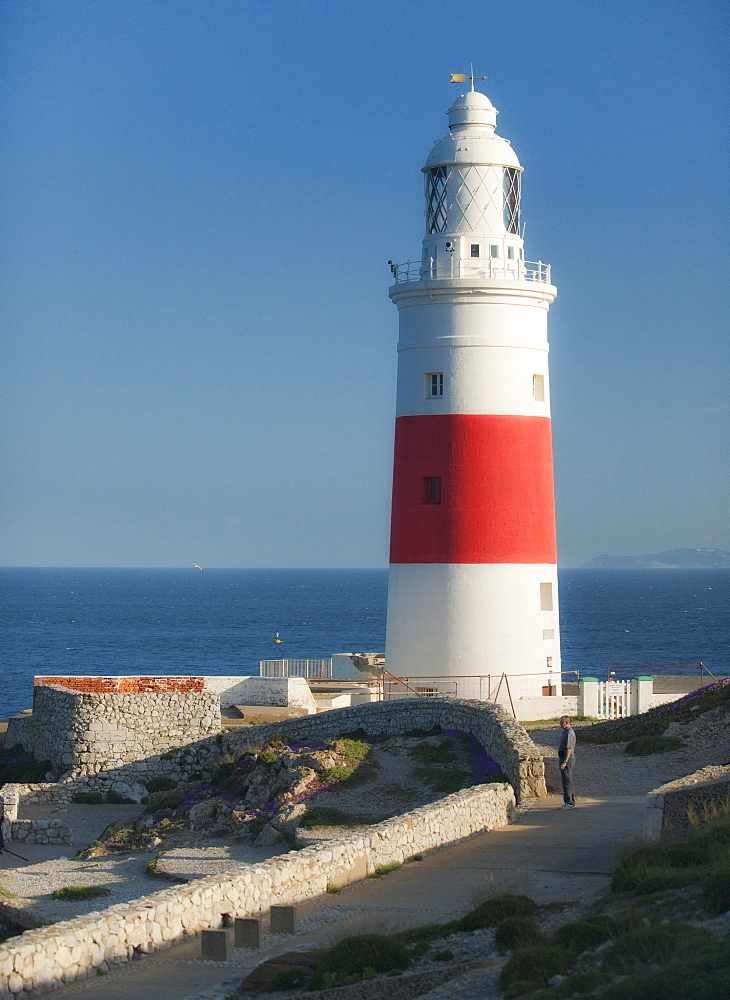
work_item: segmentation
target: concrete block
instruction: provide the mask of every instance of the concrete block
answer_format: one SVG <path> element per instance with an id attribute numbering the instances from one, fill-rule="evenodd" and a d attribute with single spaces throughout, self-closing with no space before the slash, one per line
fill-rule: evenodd
<path id="1" fill-rule="evenodd" d="M 234 946 L 237 948 L 258 948 L 261 946 L 262 934 L 262 922 L 260 918 L 236 918 L 234 922 Z"/>
<path id="2" fill-rule="evenodd" d="M 228 937 L 225 930 L 203 930 L 201 933 L 201 960 L 206 961 L 218 961 L 223 962 L 228 961 Z"/>
<path id="3" fill-rule="evenodd" d="M 296 928 L 297 918 L 295 906 L 279 905 L 270 907 L 270 933 L 275 934 L 292 934 L 296 933 Z"/>

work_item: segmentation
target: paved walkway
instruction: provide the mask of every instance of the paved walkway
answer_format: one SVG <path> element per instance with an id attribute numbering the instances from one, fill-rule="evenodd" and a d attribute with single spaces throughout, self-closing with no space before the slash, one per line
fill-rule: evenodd
<path id="1" fill-rule="evenodd" d="M 32 996 L 102 1000 L 187 1000 L 209 991 L 210 998 L 226 995 L 220 988 L 227 981 L 237 981 L 262 960 L 277 953 L 314 943 L 329 944 L 336 935 L 446 921 L 466 913 L 491 890 L 521 892 L 540 902 L 588 901 L 608 890 L 611 872 L 622 851 L 640 840 L 645 810 L 644 795 L 580 800 L 576 810 L 560 810 L 561 799 L 555 796 L 531 802 L 521 810 L 516 823 L 432 854 L 389 875 L 348 886 L 338 894 L 321 897 L 299 906 L 300 932 L 293 936 L 264 937 L 264 947 L 257 951 L 234 950 L 229 963 L 201 963 L 198 938 L 111 969 L 108 973 L 50 990 L 36 991 Z"/>

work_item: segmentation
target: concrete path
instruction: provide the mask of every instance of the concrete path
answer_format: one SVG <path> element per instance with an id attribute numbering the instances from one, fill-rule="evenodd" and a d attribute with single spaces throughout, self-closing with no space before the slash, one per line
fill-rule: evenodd
<path id="1" fill-rule="evenodd" d="M 321 897 L 298 907 L 300 930 L 295 936 L 264 937 L 264 947 L 256 951 L 233 950 L 229 963 L 201 963 L 200 940 L 196 938 L 124 965 L 113 967 L 108 973 L 50 990 L 37 990 L 32 996 L 94 1000 L 187 1000 L 207 993 L 211 999 L 225 996 L 224 984 L 236 982 L 261 961 L 280 952 L 308 945 L 327 944 L 344 935 L 372 930 L 388 930 L 430 922 L 444 922 L 466 913 L 491 890 L 521 892 L 542 903 L 589 901 L 607 890 L 612 869 L 624 850 L 641 840 L 646 802 L 643 795 L 580 800 L 576 810 L 560 810 L 561 799 L 555 796 L 532 802 L 520 811 L 516 824 L 481 835 L 407 865 L 392 874 L 348 886 L 338 894 Z"/>

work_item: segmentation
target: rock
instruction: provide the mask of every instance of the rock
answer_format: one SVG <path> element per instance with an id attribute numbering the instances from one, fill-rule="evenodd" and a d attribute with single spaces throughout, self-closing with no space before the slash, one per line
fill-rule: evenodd
<path id="1" fill-rule="evenodd" d="M 254 846 L 261 847 L 267 847 L 276 845 L 283 842 L 285 839 L 284 835 L 272 826 L 272 824 L 266 824 L 254 841 Z"/>
<path id="2" fill-rule="evenodd" d="M 233 812 L 230 806 L 221 800 L 216 798 L 197 803 L 191 807 L 188 816 L 192 828 L 200 830 L 215 824 L 220 824 L 221 821 L 227 824 L 231 823 L 233 819 Z"/>
<path id="3" fill-rule="evenodd" d="M 301 823 L 303 817 L 306 812 L 306 806 L 302 803 L 297 803 L 286 807 L 277 814 L 272 821 L 271 824 L 275 829 L 286 835 L 294 835 Z"/>

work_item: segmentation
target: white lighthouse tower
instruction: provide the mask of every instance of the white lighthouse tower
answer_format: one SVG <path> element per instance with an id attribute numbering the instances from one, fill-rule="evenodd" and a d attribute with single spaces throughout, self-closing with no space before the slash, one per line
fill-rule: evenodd
<path id="1" fill-rule="evenodd" d="M 459 95 L 448 112 L 449 134 L 435 144 L 425 164 L 426 229 L 420 262 L 392 265 L 395 283 L 388 292 L 399 311 L 398 379 L 386 648 L 386 669 L 423 689 L 456 693 L 462 697 L 506 700 L 561 692 L 556 551 L 548 367 L 547 312 L 556 295 L 547 265 L 525 261 L 520 216 L 521 166 L 508 141 L 495 134 L 497 111 L 486 96 L 476 91 Z"/>

